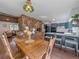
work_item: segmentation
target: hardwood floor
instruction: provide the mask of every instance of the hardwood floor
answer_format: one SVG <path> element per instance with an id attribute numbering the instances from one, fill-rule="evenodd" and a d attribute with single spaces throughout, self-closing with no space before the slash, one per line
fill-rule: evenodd
<path id="1" fill-rule="evenodd" d="M 51 56 L 51 59 L 79 59 L 79 56 L 77 56 L 73 53 L 70 52 L 63 49 L 54 48 Z M 1 39 L 0 42 L 0 59 L 10 59 L 8 55 L 7 56 L 6 51 L 3 44 L 2 43 Z"/>
<path id="2" fill-rule="evenodd" d="M 51 59 L 79 59 L 79 56 L 76 56 L 76 54 L 64 49 L 54 48 L 51 56 Z"/>

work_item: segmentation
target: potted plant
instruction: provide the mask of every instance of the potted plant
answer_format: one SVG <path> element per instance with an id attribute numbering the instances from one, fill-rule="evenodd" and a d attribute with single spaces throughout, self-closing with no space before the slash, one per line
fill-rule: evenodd
<path id="1" fill-rule="evenodd" d="M 75 23 L 79 24 L 79 14 L 75 14 L 75 15 L 70 18 L 72 18 L 72 22 L 77 22 Z"/>

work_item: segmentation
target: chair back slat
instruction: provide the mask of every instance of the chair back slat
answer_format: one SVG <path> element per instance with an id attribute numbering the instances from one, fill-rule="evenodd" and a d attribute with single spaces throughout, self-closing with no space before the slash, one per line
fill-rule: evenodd
<path id="1" fill-rule="evenodd" d="M 50 59 L 51 55 L 55 42 L 55 39 L 57 38 L 53 37 L 55 38 L 51 38 L 49 43 L 48 48 L 46 54 L 45 59 Z"/>
<path id="2" fill-rule="evenodd" d="M 4 34 L 1 36 L 2 41 L 4 44 L 7 50 L 8 54 L 10 57 L 10 59 L 15 59 L 12 55 L 10 45 L 8 41 L 6 33 L 2 33 Z"/>

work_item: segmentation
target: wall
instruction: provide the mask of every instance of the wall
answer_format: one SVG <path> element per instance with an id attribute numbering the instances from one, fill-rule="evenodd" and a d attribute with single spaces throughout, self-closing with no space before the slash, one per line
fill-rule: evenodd
<path id="1" fill-rule="evenodd" d="M 38 29 L 38 28 L 42 29 L 42 23 L 43 25 L 42 21 L 38 20 L 38 19 L 27 16 L 23 15 L 20 17 L 19 16 L 19 21 L 18 19 L 19 25 L 21 30 L 24 30 L 26 25 L 27 26 L 30 28 L 31 31 L 33 28 Z"/>
<path id="2" fill-rule="evenodd" d="M 9 22 L 0 21 L 0 34 L 1 34 L 5 31 L 11 30 L 10 29 L 9 25 L 11 24 L 15 24 L 19 25 L 17 23 L 13 23 Z"/>
<path id="3" fill-rule="evenodd" d="M 64 22 L 68 22 L 69 19 L 70 19 L 71 16 L 73 16 L 74 14 L 79 14 L 79 7 L 75 8 L 71 10 L 66 12 L 66 13 L 63 13 L 55 17 L 54 17 L 56 20 L 55 21 L 52 21 L 52 18 L 51 21 L 52 23 L 64 23 Z M 46 22 L 44 20 L 45 24 L 48 24 L 50 19 L 50 18 L 47 19 L 45 19 L 47 22 Z M 47 20 L 48 20 L 48 21 Z"/>
<path id="4" fill-rule="evenodd" d="M 72 10 L 71 15 L 73 16 L 75 14 L 79 14 L 79 7 L 77 8 Z"/>

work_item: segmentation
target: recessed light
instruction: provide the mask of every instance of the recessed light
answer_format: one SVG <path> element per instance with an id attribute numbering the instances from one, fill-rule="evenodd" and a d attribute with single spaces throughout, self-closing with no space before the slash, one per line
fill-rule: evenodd
<path id="1" fill-rule="evenodd" d="M 9 21 L 8 17 L 6 20 Z"/>
<path id="2" fill-rule="evenodd" d="M 53 18 L 52 21 L 55 21 L 57 19 Z"/>

